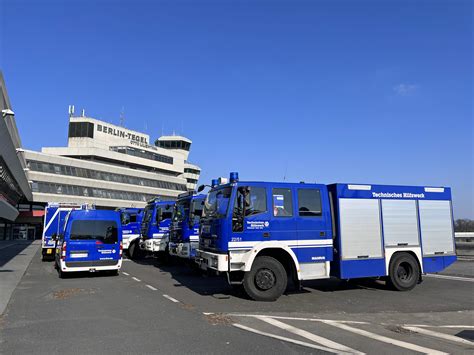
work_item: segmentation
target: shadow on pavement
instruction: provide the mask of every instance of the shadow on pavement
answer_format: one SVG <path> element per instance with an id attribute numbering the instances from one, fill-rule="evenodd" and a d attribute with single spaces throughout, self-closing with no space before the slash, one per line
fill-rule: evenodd
<path id="1" fill-rule="evenodd" d="M 0 267 L 2 267 L 12 259 L 19 255 L 26 255 L 21 252 L 28 247 L 34 241 L 0 241 Z"/>
<path id="2" fill-rule="evenodd" d="M 210 273 L 206 273 L 190 263 L 179 259 L 164 263 L 155 258 L 148 257 L 131 261 L 141 265 L 147 265 L 155 267 L 163 274 L 169 274 L 177 283 L 174 284 L 175 287 L 185 287 L 203 296 L 211 296 L 218 299 L 233 297 L 244 299 L 250 299 L 240 286 L 230 286 L 225 276 L 218 276 Z M 325 292 L 334 292 L 359 289 L 368 290 L 389 290 L 385 283 L 381 281 L 373 279 L 365 279 L 345 281 L 334 278 L 320 280 L 304 281 L 301 289 L 296 289 L 290 282 L 285 295 L 310 293 L 314 291 Z"/>
<path id="3" fill-rule="evenodd" d="M 474 341 L 474 330 L 464 330 L 456 334 L 456 336 L 462 338 L 466 340 L 473 341 Z"/>

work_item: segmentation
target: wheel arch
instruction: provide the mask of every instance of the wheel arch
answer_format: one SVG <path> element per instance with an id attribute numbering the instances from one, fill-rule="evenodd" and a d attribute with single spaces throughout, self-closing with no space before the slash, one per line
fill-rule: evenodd
<path id="1" fill-rule="evenodd" d="M 418 264 L 420 271 L 420 275 L 424 273 L 423 272 L 422 251 L 420 247 L 415 247 L 411 248 L 398 248 L 390 249 L 386 248 L 385 252 L 386 262 L 386 275 L 388 276 L 391 263 L 395 256 L 396 256 L 402 253 L 406 253 L 409 254 L 414 257 Z"/>
<path id="2" fill-rule="evenodd" d="M 274 258 L 280 262 L 283 266 L 287 272 L 288 276 L 293 278 L 295 281 L 299 280 L 299 263 L 295 254 L 287 245 L 282 245 L 275 243 L 271 243 L 271 242 L 265 245 L 260 245 L 252 250 L 251 256 L 245 264 L 245 268 L 244 271 L 250 271 L 254 261 L 259 256 L 269 256 Z"/>
<path id="3" fill-rule="evenodd" d="M 421 276 L 423 272 L 422 263 L 419 257 L 415 251 L 410 249 L 405 250 L 401 249 L 403 250 L 398 250 L 393 253 L 390 258 L 390 259 L 387 264 L 388 266 L 388 270 L 390 269 L 390 266 L 395 257 L 401 254 L 408 254 L 414 257 L 418 265 L 420 273 L 419 276 L 419 277 L 421 281 Z M 388 271 L 387 273 L 388 276 Z"/>

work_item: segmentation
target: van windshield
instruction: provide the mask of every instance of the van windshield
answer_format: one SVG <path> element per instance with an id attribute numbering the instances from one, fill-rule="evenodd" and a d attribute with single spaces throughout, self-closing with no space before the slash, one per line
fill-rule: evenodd
<path id="1" fill-rule="evenodd" d="M 222 218 L 226 216 L 227 211 L 232 190 L 232 187 L 226 187 L 215 190 L 211 190 L 208 195 L 205 202 L 204 207 L 204 213 L 206 217 L 217 218 Z"/>
<path id="2" fill-rule="evenodd" d="M 118 242 L 118 232 L 117 225 L 115 221 L 103 220 L 76 220 L 72 222 L 70 237 L 70 240 L 95 240 L 100 241 L 105 244 L 113 244 Z"/>

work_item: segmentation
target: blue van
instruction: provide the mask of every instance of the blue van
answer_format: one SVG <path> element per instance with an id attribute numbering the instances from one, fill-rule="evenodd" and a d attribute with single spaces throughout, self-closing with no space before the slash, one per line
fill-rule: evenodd
<path id="1" fill-rule="evenodd" d="M 91 272 L 102 271 L 111 271 L 117 275 L 122 263 L 122 235 L 120 213 L 116 211 L 102 210 L 72 210 L 69 214 L 65 223 L 64 230 L 57 239 L 55 257 L 56 267 L 61 278 L 65 277 L 65 273 L 85 271 Z"/>

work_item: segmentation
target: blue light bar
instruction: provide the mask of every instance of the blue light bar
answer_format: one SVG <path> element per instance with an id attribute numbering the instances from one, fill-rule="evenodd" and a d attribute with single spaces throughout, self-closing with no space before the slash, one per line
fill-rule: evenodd
<path id="1" fill-rule="evenodd" d="M 212 187 L 214 187 L 218 185 L 219 185 L 218 179 L 212 179 L 211 184 Z"/>
<path id="2" fill-rule="evenodd" d="M 229 178 L 230 183 L 233 183 L 238 182 L 239 178 L 238 172 L 231 172 L 230 175 L 230 180 Z"/>

